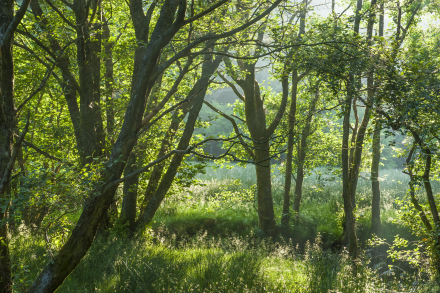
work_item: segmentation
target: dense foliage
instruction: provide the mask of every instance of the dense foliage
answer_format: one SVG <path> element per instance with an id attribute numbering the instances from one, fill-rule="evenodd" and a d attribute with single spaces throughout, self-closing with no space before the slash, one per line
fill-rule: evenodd
<path id="1" fill-rule="evenodd" d="M 375 292 L 385 285 L 390 291 L 437 290 L 440 271 L 440 228 L 438 179 L 440 64 L 439 6 L 437 1 L 408 0 L 334 1 L 325 3 L 303 0 L 250 1 L 244 0 L 197 1 L 173 0 L 122 1 L 82 0 L 24 0 L 19 3 L 9 0 L 0 6 L 0 292 L 94 292 L 190 292 Z"/>

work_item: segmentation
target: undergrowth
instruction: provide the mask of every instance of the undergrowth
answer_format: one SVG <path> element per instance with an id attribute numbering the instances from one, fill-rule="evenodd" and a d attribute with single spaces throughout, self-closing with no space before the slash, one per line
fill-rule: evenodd
<path id="1" fill-rule="evenodd" d="M 298 222 L 292 221 L 284 238 L 268 239 L 258 230 L 255 197 L 255 179 L 253 167 L 237 167 L 231 170 L 211 169 L 204 175 L 199 175 L 200 184 L 192 186 L 187 190 L 169 194 L 159 210 L 148 232 L 131 240 L 114 233 L 97 238 L 81 263 L 56 292 L 348 292 L 438 292 L 439 288 L 425 275 L 404 262 L 394 262 L 386 257 L 386 248 L 381 252 L 385 257 L 370 264 L 372 250 L 365 245 L 369 235 L 371 195 L 369 179 L 360 177 L 357 196 L 357 230 L 363 252 L 358 260 L 352 262 L 341 244 L 343 221 L 341 190 L 341 183 L 329 173 L 313 172 L 305 181 L 300 215 L 291 215 L 291 219 L 298 218 Z M 19 228 L 11 243 L 11 254 L 13 266 L 15 292 L 25 292 L 46 262 L 50 261 L 54 249 L 46 244 L 44 235 Z M 382 238 L 391 243 L 396 234 L 410 240 L 415 237 L 398 222 L 399 207 L 394 200 L 405 197 L 408 179 L 398 171 L 382 172 L 381 192 Z M 279 224 L 282 208 L 283 179 L 274 167 L 273 188 L 274 209 Z"/>
<path id="2" fill-rule="evenodd" d="M 162 234 L 150 232 L 134 240 L 98 237 L 81 263 L 56 292 L 119 292 L 123 293 L 136 292 L 305 292 L 429 292 L 426 277 L 416 274 L 397 274 L 392 270 L 381 272 L 370 268 L 367 257 L 363 256 L 353 263 L 345 250 L 336 253 L 329 250 L 323 250 L 320 234 L 313 243 L 307 242 L 304 252 L 292 242 L 274 241 L 257 237 L 251 234 L 245 237 L 233 236 L 222 238 L 208 237 L 206 232 L 200 232 L 189 240 L 177 242 L 175 238 L 166 237 Z M 47 257 L 41 250 L 32 256 L 26 254 L 31 245 L 38 245 L 37 237 L 30 238 L 23 234 L 15 238 L 14 245 L 20 245 L 21 256 L 26 257 L 29 264 L 27 272 L 22 275 L 22 282 L 14 284 L 17 292 L 24 292 L 29 284 L 23 280 L 32 280 Z"/>

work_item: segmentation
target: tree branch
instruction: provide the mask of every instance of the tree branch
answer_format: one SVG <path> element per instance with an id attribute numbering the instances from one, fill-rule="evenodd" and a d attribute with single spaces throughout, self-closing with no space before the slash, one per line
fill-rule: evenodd
<path id="1" fill-rule="evenodd" d="M 272 136 L 272 135 L 278 126 L 284 114 L 286 108 L 289 91 L 288 86 L 289 88 L 288 76 L 284 76 L 282 79 L 282 90 L 283 88 L 282 99 L 281 104 L 276 115 L 274 119 L 270 125 L 267 129 L 267 136 Z"/>
<path id="2" fill-rule="evenodd" d="M 181 71 L 170 90 L 168 91 L 166 95 L 158 105 L 149 113 L 146 116 L 142 121 L 140 127 L 143 127 L 150 122 L 153 117 L 162 109 L 169 100 L 173 94 L 177 92 L 180 83 L 186 74 L 189 70 L 190 65 L 192 64 L 193 58 L 188 58 L 187 62 L 183 69 Z"/>
<path id="3" fill-rule="evenodd" d="M 221 0 L 221 1 L 215 4 L 207 9 L 196 15 L 192 17 L 188 18 L 184 21 L 186 25 L 187 24 L 188 24 L 195 21 L 204 16 L 208 14 L 224 4 L 230 0 Z"/>
<path id="4" fill-rule="evenodd" d="M 259 21 L 268 15 L 271 11 L 275 9 L 282 0 L 276 0 L 271 6 L 258 16 L 246 23 L 236 28 L 224 33 L 217 34 L 213 34 L 209 33 L 204 36 L 198 38 L 189 44 L 182 50 L 167 61 L 160 65 L 156 70 L 153 76 L 155 78 L 162 72 L 177 60 L 181 58 L 186 56 L 194 47 L 201 43 L 209 40 L 213 40 L 230 37 L 236 33 L 241 31 L 245 29 Z"/>
<path id="5" fill-rule="evenodd" d="M 242 144 L 246 151 L 252 159 L 256 159 L 255 158 L 254 154 L 244 141 L 242 137 L 238 127 L 234 119 L 225 113 L 218 109 L 208 102 L 209 101 L 204 100 L 204 103 L 215 112 L 219 114 L 225 118 L 226 119 L 230 121 L 233 127 L 235 132 Z"/>
<path id="6" fill-rule="evenodd" d="M 33 149 L 38 153 L 50 159 L 55 161 L 64 163 L 64 161 L 63 160 L 52 155 L 44 151 L 32 143 L 24 139 L 23 140 L 22 144 L 25 146 L 29 147 Z M 70 165 L 72 164 L 68 163 L 66 164 Z M 17 137 L 18 137 L 18 135 L 14 135 Z"/>
<path id="7" fill-rule="evenodd" d="M 78 26 L 77 26 L 67 19 L 61 11 L 49 0 L 45 0 L 46 3 L 62 18 L 62 20 L 76 31 L 78 30 Z"/>
<path id="8" fill-rule="evenodd" d="M 30 110 L 27 115 L 27 121 L 25 127 L 20 136 L 17 142 L 14 146 L 10 159 L 5 170 L 2 178 L 0 184 L 0 194 L 3 194 L 9 182 L 13 167 L 15 163 L 18 152 L 21 145 L 28 130 L 30 122 Z"/>
<path id="9" fill-rule="evenodd" d="M 23 18 L 31 1 L 32 0 L 23 0 L 21 5 L 8 27 L 5 33 L 4 37 L 1 41 L 2 45 L 13 37 L 13 35 L 19 24 Z"/>
<path id="10" fill-rule="evenodd" d="M 240 93 L 239 92 L 233 83 L 226 79 L 226 77 L 222 75 L 218 70 L 217 72 L 218 76 L 230 87 L 240 100 L 245 101 L 245 97 Z"/>

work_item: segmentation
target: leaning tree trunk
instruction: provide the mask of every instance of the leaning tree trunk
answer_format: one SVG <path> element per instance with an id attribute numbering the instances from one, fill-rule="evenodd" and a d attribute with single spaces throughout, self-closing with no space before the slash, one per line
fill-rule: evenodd
<path id="1" fill-rule="evenodd" d="M 123 199 L 120 217 L 123 222 L 128 221 L 128 228 L 131 237 L 134 231 L 136 218 L 137 195 L 139 179 L 139 176 L 134 176 L 124 182 L 123 191 L 124 196 Z M 135 151 L 133 151 L 128 160 L 124 172 L 125 177 L 140 168 L 137 163 L 137 155 Z"/>
<path id="2" fill-rule="evenodd" d="M 423 154 L 425 158 L 425 163 L 424 172 L 422 176 L 423 184 L 425 189 L 425 193 L 427 197 L 430 210 L 433 221 L 433 225 L 434 233 L 437 237 L 436 237 L 434 246 L 435 250 L 433 263 L 438 274 L 440 271 L 440 235 L 437 230 L 439 229 L 440 225 L 440 219 L 436 202 L 434 196 L 430 179 L 430 173 L 432 166 L 432 153 L 428 146 L 424 142 L 418 133 L 414 130 L 410 129 L 410 131 L 415 141 L 420 147 Z M 421 213 L 420 213 L 422 221 L 424 220 Z"/>
<path id="3" fill-rule="evenodd" d="M 151 75 L 156 67 L 162 48 L 167 45 L 172 38 L 184 23 L 174 22 L 174 15 L 179 3 L 175 1 L 165 1 L 161 9 L 157 24 L 152 33 L 152 39 L 147 45 L 141 68 L 141 73 L 128 105 L 122 127 L 114 146 L 105 171 L 103 183 L 93 194 L 85 205 L 75 228 L 67 241 L 46 265 L 27 292 L 54 292 L 79 263 L 90 247 L 94 239 L 99 224 L 104 214 L 112 202 L 118 185 L 114 182 L 121 178 L 127 160 L 137 140 L 136 135 L 141 124 L 146 104 L 146 98 L 151 90 Z M 179 19 L 183 17 L 182 13 L 178 14 Z M 172 27 L 173 22 L 176 26 Z"/>
<path id="4" fill-rule="evenodd" d="M 195 126 L 207 89 L 207 85 L 211 77 L 222 61 L 222 56 L 218 56 L 213 60 L 205 60 L 202 67 L 202 75 L 188 95 L 190 97 L 195 94 L 192 103 L 191 101 L 192 107 L 189 112 L 187 121 L 181 138 L 177 148 L 179 150 L 184 150 L 188 148 Z M 170 165 L 160 181 L 156 190 L 146 204 L 145 209 L 142 210 L 136 225 L 136 230 L 142 230 L 150 223 L 162 202 L 172 183 L 184 157 L 182 154 L 175 154 L 172 159 Z M 157 184 L 162 167 L 155 171 L 154 186 Z M 163 147 L 166 148 L 169 142 L 164 142 Z M 177 126 L 180 119 L 177 117 L 178 120 L 174 120 Z M 170 130 L 174 133 L 174 128 Z M 154 189 L 153 185 L 150 190 Z"/>
<path id="5" fill-rule="evenodd" d="M 161 158 L 169 152 L 173 142 L 176 133 L 178 129 L 181 122 L 188 112 L 192 103 L 188 103 L 184 105 L 183 109 L 181 109 L 182 113 L 179 111 L 175 111 L 171 119 L 171 123 L 165 136 L 162 141 L 160 149 L 157 156 L 157 159 Z M 165 168 L 165 162 L 155 165 L 150 175 L 149 181 L 144 194 L 144 198 L 142 203 L 140 207 L 140 213 L 139 218 L 141 218 L 143 214 L 148 203 L 154 195 L 160 183 L 163 172 Z"/>

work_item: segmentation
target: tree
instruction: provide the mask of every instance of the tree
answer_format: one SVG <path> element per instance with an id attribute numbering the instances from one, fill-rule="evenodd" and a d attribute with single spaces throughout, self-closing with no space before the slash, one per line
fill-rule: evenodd
<path id="1" fill-rule="evenodd" d="M 0 31 L 1 39 L 0 43 L 1 59 L 1 73 L 0 90 L 1 94 L 0 109 L 0 171 L 1 176 L 0 189 L 0 193 L 3 202 L 7 202 L 7 198 L 11 188 L 10 184 L 13 168 L 22 142 L 29 126 L 29 113 L 27 117 L 27 122 L 19 138 L 14 145 L 14 134 L 17 130 L 17 118 L 25 103 L 38 93 L 42 88 L 49 77 L 50 71 L 48 71 L 40 86 L 34 91 L 30 95 L 17 109 L 15 105 L 14 83 L 13 38 L 17 27 L 23 19 L 30 1 L 22 1 L 21 5 L 18 11 L 14 14 L 14 1 L 6 1 L 0 10 Z M 7 203 L 0 214 L 0 238 L 2 239 L 0 247 L 0 292 L 12 292 L 12 281 L 8 242 L 8 205 Z"/>
<path id="2" fill-rule="evenodd" d="M 189 44 L 183 46 L 181 50 L 163 62 L 159 63 L 162 50 L 183 29 L 191 24 L 195 24 L 204 17 L 223 11 L 222 5 L 228 1 L 223 1 L 210 5 L 202 5 L 197 9 L 198 13 L 188 17 L 186 11 L 188 4 L 184 1 L 167 0 L 161 5 L 156 5 L 158 12 L 158 18 L 151 30 L 151 34 L 145 47 L 137 79 L 133 77 L 133 84 L 129 102 L 126 110 L 123 124 L 110 154 L 109 159 L 102 171 L 100 182 L 95 188 L 84 206 L 79 220 L 70 237 L 53 258 L 45 267 L 28 291 L 33 292 L 53 292 L 64 280 L 76 266 L 87 251 L 93 241 L 100 221 L 112 202 L 118 184 L 125 181 L 135 174 L 120 178 L 131 153 L 146 125 L 142 123 L 146 106 L 154 84 L 160 74 L 175 62 L 191 53 L 191 51 L 201 45 L 201 55 L 210 45 L 205 48 L 205 43 L 210 41 L 228 37 L 256 23 L 268 15 L 281 1 L 275 1 L 266 9 L 246 22 L 242 22 L 236 27 L 226 32 L 213 34 L 208 33 L 190 40 Z M 148 164 L 134 173 L 144 171 L 175 153 L 188 154 L 190 150 L 180 150 L 169 153 L 160 160 Z M 179 162 L 179 155 L 174 159 Z M 158 203 L 151 203 L 152 207 Z"/>

